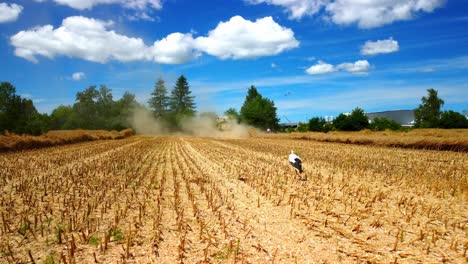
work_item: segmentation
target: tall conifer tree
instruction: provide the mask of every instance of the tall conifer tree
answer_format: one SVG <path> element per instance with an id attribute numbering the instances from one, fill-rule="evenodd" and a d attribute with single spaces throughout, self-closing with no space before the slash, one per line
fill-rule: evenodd
<path id="1" fill-rule="evenodd" d="M 169 98 L 167 94 L 167 89 L 166 89 L 164 80 L 160 77 L 155 85 L 154 91 L 151 93 L 152 97 L 148 100 L 149 105 L 152 110 L 154 117 L 158 119 L 164 118 L 167 114 L 169 105 Z"/>

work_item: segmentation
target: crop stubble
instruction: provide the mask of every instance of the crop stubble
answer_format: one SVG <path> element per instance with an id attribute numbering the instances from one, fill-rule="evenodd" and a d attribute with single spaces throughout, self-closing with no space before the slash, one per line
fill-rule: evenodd
<path id="1" fill-rule="evenodd" d="M 139 136 L 116 141 L 100 141 L 0 155 L 1 190 L 0 259 L 2 263 L 31 262 L 41 263 L 47 259 L 69 263 L 177 263 L 216 263 L 220 262 L 257 263 L 303 263 L 368 261 L 373 262 L 450 262 L 463 263 L 467 262 L 468 184 L 468 155 L 464 153 L 396 149 L 381 147 L 359 146 L 280 139 L 257 138 L 237 140 L 188 137 L 145 137 Z M 288 151 L 293 148 L 304 160 L 308 181 L 297 180 L 287 160 Z"/>

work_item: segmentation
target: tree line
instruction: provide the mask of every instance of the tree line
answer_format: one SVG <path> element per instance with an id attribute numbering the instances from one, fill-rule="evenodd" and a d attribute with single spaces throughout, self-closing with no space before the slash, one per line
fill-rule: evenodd
<path id="1" fill-rule="evenodd" d="M 0 130 L 3 134 L 6 131 L 18 134 L 27 134 L 38 135 L 51 130 L 88 129 L 120 130 L 128 127 L 128 119 L 134 107 L 139 105 L 134 98 L 136 96 L 126 91 L 120 100 L 114 100 L 111 89 L 102 84 L 99 89 L 95 86 L 90 86 L 83 91 L 77 93 L 74 105 L 61 105 L 54 109 L 50 115 L 38 113 L 31 99 L 23 98 L 16 94 L 16 88 L 11 84 L 3 81 L 0 85 Z"/>
<path id="2" fill-rule="evenodd" d="M 111 89 L 102 84 L 98 89 L 94 84 L 76 94 L 75 101 L 73 105 L 61 105 L 54 109 L 50 115 L 39 113 L 30 99 L 24 98 L 16 94 L 16 88 L 8 82 L 1 82 L 0 87 L 0 133 L 10 132 L 18 134 L 27 134 L 38 135 L 53 130 L 89 129 L 120 130 L 132 126 L 130 120 L 136 108 L 145 109 L 151 112 L 155 120 L 164 123 L 171 131 L 177 131 L 181 129 L 181 125 L 184 119 L 192 118 L 197 115 L 195 97 L 191 95 L 189 84 L 185 76 L 181 75 L 177 80 L 173 89 L 169 92 L 162 77 L 157 80 L 148 103 L 148 107 L 137 102 L 134 95 L 126 91 L 120 99 L 115 100 Z M 245 101 L 241 108 L 240 112 L 233 108 L 228 109 L 225 114 L 237 122 L 241 122 L 258 128 L 275 130 L 279 128 L 276 108 L 273 101 L 262 96 L 258 91 L 255 86 L 251 86 L 248 90 Z M 216 119 L 217 114 L 202 112 L 198 116 Z"/>
<path id="3" fill-rule="evenodd" d="M 182 74 L 177 80 L 175 85 L 169 92 L 162 77 L 157 80 L 148 103 L 148 108 L 136 101 L 135 95 L 126 91 L 120 99 L 115 100 L 111 89 L 102 84 L 99 88 L 93 85 L 76 94 L 75 103 L 71 105 L 61 105 L 54 109 L 50 115 L 38 113 L 31 99 L 23 98 L 16 94 L 16 89 L 12 84 L 5 82 L 0 83 L 0 133 L 7 131 L 19 134 L 30 134 L 37 135 L 52 130 L 89 129 L 120 130 L 131 126 L 130 118 L 136 108 L 146 109 L 152 112 L 153 117 L 164 124 L 173 131 L 180 131 L 183 120 L 197 116 L 195 98 L 191 93 L 188 81 Z M 224 113 L 229 119 L 258 128 L 265 130 L 280 131 L 279 120 L 274 102 L 260 94 L 256 87 L 252 85 L 248 90 L 244 101 L 239 112 L 234 108 L 227 109 Z M 380 130 L 390 129 L 395 130 L 402 129 L 401 125 L 394 121 L 386 118 L 375 118 L 371 123 L 362 109 L 356 107 L 349 115 L 341 114 L 330 123 L 320 117 L 313 117 L 306 123 L 299 123 L 296 131 L 315 131 L 326 132 L 334 130 L 343 131 L 358 131 L 363 129 Z M 433 89 L 428 89 L 428 96 L 422 97 L 420 106 L 415 110 L 415 128 L 468 128 L 468 119 L 462 114 L 452 111 L 441 111 L 444 101 L 438 97 L 437 91 Z M 202 112 L 198 116 L 216 119 L 217 114 Z"/>
<path id="4" fill-rule="evenodd" d="M 0 131 L 3 132 L 7 130 L 11 132 L 17 133 L 38 134 L 42 133 L 48 129 L 49 115 L 38 113 L 31 99 L 23 98 L 16 94 L 16 88 L 8 82 L 2 82 L 0 85 Z"/>
<path id="5" fill-rule="evenodd" d="M 52 130 L 86 129 L 93 130 L 99 129 L 108 130 L 121 130 L 132 126 L 130 121 L 136 108 L 147 109 L 144 105 L 137 103 L 134 95 L 126 91 L 120 99 L 115 100 L 111 89 L 102 84 L 98 89 L 95 85 L 87 87 L 84 91 L 77 92 L 74 105 L 61 105 L 54 109 L 50 115 L 39 113 L 30 99 L 24 98 L 16 94 L 16 88 L 8 82 L 1 82 L 0 87 L 0 132 L 5 133 L 6 131 L 18 134 L 28 134 L 37 135 Z M 186 78 L 182 74 L 177 81 L 176 85 L 168 97 L 163 79 L 159 79 L 148 103 L 153 112 L 156 119 L 166 121 L 172 129 L 176 129 L 183 118 L 192 117 L 196 114 L 194 99 L 189 88 Z"/>
<path id="6" fill-rule="evenodd" d="M 155 119 L 164 122 L 174 128 L 180 128 L 181 123 L 184 119 L 194 117 L 196 113 L 194 98 L 191 94 L 188 83 L 185 77 L 181 76 L 177 81 L 175 86 L 169 95 L 168 91 L 165 85 L 165 81 L 161 78 L 157 81 L 148 103 Z M 258 91 L 256 87 L 252 85 L 248 90 L 245 100 L 239 112 L 234 108 L 230 108 L 225 111 L 225 116 L 234 120 L 239 123 L 243 123 L 255 127 L 263 129 L 279 129 L 279 118 L 277 117 L 276 108 L 273 101 L 262 96 Z M 201 112 L 198 116 L 208 118 L 217 119 L 217 114 L 208 112 Z"/>
<path id="7" fill-rule="evenodd" d="M 300 123 L 297 130 L 302 132 L 309 131 L 326 132 L 335 130 L 342 131 L 359 131 L 364 129 L 368 129 L 376 131 L 391 130 L 398 130 L 403 129 L 401 125 L 395 121 L 384 117 L 376 118 L 370 123 L 363 109 L 355 108 L 349 115 L 341 114 L 331 122 L 326 122 L 324 118 L 318 117 L 311 118 L 307 123 Z M 438 97 L 438 92 L 433 89 L 427 89 L 428 95 L 421 98 L 421 103 L 418 108 L 414 110 L 415 119 L 414 128 L 442 128 L 446 129 L 455 128 L 468 128 L 468 119 L 463 115 L 452 110 L 444 111 L 440 110 L 444 103 L 442 99 Z"/>

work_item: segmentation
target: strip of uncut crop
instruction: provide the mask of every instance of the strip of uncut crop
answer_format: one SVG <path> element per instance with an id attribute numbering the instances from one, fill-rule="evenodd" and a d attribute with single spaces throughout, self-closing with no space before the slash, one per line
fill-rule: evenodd
<path id="1" fill-rule="evenodd" d="M 319 189 L 315 190 L 315 196 L 308 198 L 315 204 L 313 207 L 314 211 L 310 212 L 310 206 L 297 204 L 298 215 L 306 220 L 312 219 L 308 224 L 316 229 L 319 222 L 325 221 L 325 228 L 321 228 L 320 233 L 326 233 L 330 236 L 337 233 L 345 239 L 352 242 L 364 251 L 353 252 L 352 246 L 342 252 L 350 256 L 365 256 L 371 247 L 365 240 L 374 243 L 388 241 L 388 246 L 384 244 L 379 247 L 384 250 L 388 247 L 390 252 L 393 248 L 398 257 L 414 258 L 416 254 L 420 259 L 424 259 L 427 251 L 430 260 L 432 256 L 440 260 L 444 258 L 459 258 L 463 253 L 463 248 L 460 244 L 457 248 L 452 246 L 457 239 L 462 243 L 464 226 L 457 223 L 463 223 L 463 216 L 454 216 L 435 203 L 437 210 L 431 209 L 430 214 L 425 216 L 429 211 L 424 212 L 424 206 L 430 206 L 422 200 L 418 201 L 407 197 L 388 197 L 393 190 L 360 183 L 359 177 L 366 175 L 364 169 L 357 179 L 352 173 L 347 173 L 346 177 L 335 173 L 324 176 L 322 168 L 318 174 L 312 175 Z M 285 158 L 268 158 L 273 153 L 287 153 L 276 147 L 269 150 L 269 154 L 263 154 L 241 149 L 236 150 L 232 147 L 216 153 L 212 145 L 210 151 L 203 154 L 216 156 L 217 160 L 222 159 L 224 153 L 230 153 L 224 155 L 236 168 L 231 169 L 239 171 L 239 165 L 246 164 L 250 166 L 254 164 L 260 167 L 271 167 L 271 164 L 281 164 Z M 442 255 L 437 250 L 432 250 L 425 245 L 430 238 L 424 237 L 420 241 L 415 239 L 422 235 L 434 233 L 434 241 L 440 243 L 453 241 L 447 245 L 455 249 L 451 253 Z M 265 188 L 258 185 L 264 185 L 273 179 L 283 177 L 280 172 L 272 174 L 263 172 L 256 175 L 253 185 L 261 192 L 265 192 Z M 434 224 L 432 219 L 447 221 L 443 225 L 451 225 L 453 230 L 446 229 L 442 232 L 440 224 Z M 393 255 L 383 252 L 379 252 L 375 248 L 371 250 L 379 260 L 383 255 L 391 260 Z M 290 194 L 299 189 L 299 194 L 309 192 L 300 189 L 301 183 L 291 185 Z M 401 218 L 406 219 L 397 225 L 393 224 L 395 220 Z M 395 247 L 396 236 L 403 241 Z M 415 205 L 421 205 L 420 213 Z M 251 142 L 250 147 L 256 148 L 256 145 Z M 236 163 L 236 159 L 242 160 L 242 163 Z M 333 232 L 323 231 L 331 228 Z M 395 200 L 399 205 L 391 204 Z M 247 157 L 252 157 L 250 164 Z M 302 201 L 308 201 L 303 196 Z M 303 214 L 304 209 L 309 214 Z M 380 225 L 385 222 L 384 228 Z M 382 212 L 382 208 L 388 208 Z M 431 199 L 430 203 L 435 204 Z M 259 178 L 263 178 L 263 183 Z"/>
<path id="2" fill-rule="evenodd" d="M 128 151 L 144 143 L 138 142 L 114 150 L 57 168 L 57 169 L 35 175 L 20 172 L 14 180 L 3 186 L 3 190 L 9 194 L 2 197 L 2 234 L 1 244 L 2 252 L 8 252 L 6 260 L 28 260 L 27 248 L 35 248 L 34 252 L 40 252 L 34 257 L 39 258 L 48 253 L 55 255 L 59 258 L 71 260 L 75 259 L 75 249 L 78 242 L 81 237 L 86 240 L 88 234 L 95 232 L 105 219 L 102 217 L 114 202 L 120 190 L 116 188 L 119 178 L 107 177 L 117 170 L 123 169 L 123 165 L 114 163 L 113 159 L 122 160 L 128 155 Z M 97 211 L 101 205 L 101 217 L 93 217 L 93 212 Z M 74 249 L 65 253 L 61 251 L 65 246 Z M 114 191 L 111 198 L 106 191 Z M 26 242 L 27 246 L 21 246 Z"/>
<path id="3" fill-rule="evenodd" d="M 92 155 L 96 155 L 108 150 L 141 140 L 136 137 L 132 137 L 118 140 L 92 141 L 46 148 L 34 149 L 16 152 L 5 153 L 1 155 L 1 160 L 7 160 L 9 159 L 14 160 L 24 158 L 30 159 L 24 165 L 36 165 L 35 163 L 41 162 L 41 155 L 47 155 L 47 162 L 59 166 L 63 165 L 72 160 L 75 160 Z"/>

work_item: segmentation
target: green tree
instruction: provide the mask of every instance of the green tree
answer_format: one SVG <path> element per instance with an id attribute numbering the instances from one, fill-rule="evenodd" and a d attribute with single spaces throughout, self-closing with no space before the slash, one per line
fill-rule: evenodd
<path id="1" fill-rule="evenodd" d="M 75 105 L 71 106 L 60 106 L 53 110 L 50 119 L 50 124 L 52 129 L 95 129 L 120 130 L 129 127 L 129 120 L 134 108 L 138 105 L 133 94 L 125 92 L 121 99 L 114 101 L 111 89 L 106 87 L 105 85 L 101 85 L 98 91 L 95 86 L 91 86 L 81 92 L 77 93 Z"/>
<path id="2" fill-rule="evenodd" d="M 0 132 L 4 132 L 6 130 L 19 134 L 31 134 L 38 135 L 48 130 L 48 118 L 44 115 L 38 113 L 31 99 L 22 98 L 16 94 L 16 88 L 11 84 L 7 82 L 2 82 L 0 85 Z"/>
<path id="3" fill-rule="evenodd" d="M 334 123 L 326 123 L 324 126 L 323 132 L 327 133 L 327 132 L 336 130 L 336 129 L 333 124 Z"/>
<path id="4" fill-rule="evenodd" d="M 99 96 L 99 92 L 96 88 L 96 86 L 90 86 L 82 92 L 78 92 L 76 96 L 76 102 L 73 107 L 74 113 L 73 120 L 74 118 L 73 124 L 74 128 L 87 129 L 96 129 L 99 127 L 96 123 L 98 115 L 98 110 L 97 101 Z"/>
<path id="5" fill-rule="evenodd" d="M 21 133 L 37 135 L 42 132 L 39 126 L 39 114 L 33 104 L 32 100 L 23 98 L 19 96 L 15 96 L 13 100 L 13 105 L 14 109 L 13 110 L 14 121 L 12 124 L 12 131 L 16 133 Z"/>
<path id="6" fill-rule="evenodd" d="M 308 123 L 308 130 L 311 131 L 324 132 L 325 130 L 325 126 L 326 122 L 324 118 L 318 117 L 313 117 L 315 118 L 311 118 Z"/>
<path id="7" fill-rule="evenodd" d="M 358 131 L 369 127 L 369 123 L 368 119 L 364 112 L 364 110 L 359 108 L 355 108 L 349 117 L 351 123 L 354 131 Z"/>
<path id="8" fill-rule="evenodd" d="M 265 129 L 269 128 L 272 129 L 276 129 L 280 126 L 278 125 L 279 119 L 276 113 L 276 108 L 273 101 L 262 97 L 258 92 L 255 86 L 252 85 L 249 89 L 245 100 L 240 112 L 241 120 L 247 124 L 260 128 Z"/>
<path id="9" fill-rule="evenodd" d="M 178 79 L 174 88 L 171 93 L 171 96 L 169 102 L 169 106 L 171 118 L 170 119 L 170 123 L 176 127 L 178 127 L 181 121 L 182 120 L 187 117 L 193 117 L 196 113 L 194 100 L 194 96 L 190 96 L 191 92 L 189 89 L 189 86 L 186 78 L 182 74 Z"/>
<path id="10" fill-rule="evenodd" d="M 8 82 L 2 82 L 0 85 L 0 133 L 2 133 L 6 130 L 11 130 L 11 124 L 14 122 L 13 117 L 12 109 L 16 91 L 16 89 L 13 85 Z"/>
<path id="11" fill-rule="evenodd" d="M 227 109 L 224 113 L 224 115 L 231 119 L 236 120 L 238 124 L 240 121 L 240 115 L 236 109 L 234 108 L 231 108 Z"/>
<path id="12" fill-rule="evenodd" d="M 45 133 L 51 129 L 51 120 L 49 115 L 45 113 L 41 114 L 42 113 L 38 113 L 34 118 L 31 123 L 33 128 L 33 130 L 32 134 L 39 135 Z"/>
<path id="13" fill-rule="evenodd" d="M 344 130 L 344 129 L 347 125 L 347 115 L 341 113 L 333 120 L 333 124 L 336 129 L 339 130 Z"/>
<path id="14" fill-rule="evenodd" d="M 257 97 L 261 97 L 261 96 L 254 85 L 251 85 L 251 86 L 248 91 L 247 94 L 245 101 L 248 102 L 246 101 L 251 101 L 257 98 Z"/>
<path id="15" fill-rule="evenodd" d="M 72 129 L 73 127 L 71 124 L 71 117 L 73 114 L 73 107 L 69 106 L 60 105 L 52 111 L 51 116 L 51 129 L 57 130 L 68 129 Z"/>
<path id="16" fill-rule="evenodd" d="M 333 122 L 334 126 L 339 130 L 346 131 L 358 131 L 369 127 L 369 122 L 367 117 L 364 113 L 364 110 L 363 110 L 359 108 L 355 108 L 351 113 L 351 114 L 347 116 L 343 114 L 340 114 Z"/>
<path id="17" fill-rule="evenodd" d="M 130 120 L 132 116 L 133 111 L 138 107 L 144 107 L 139 105 L 135 98 L 135 95 L 128 92 L 125 92 L 121 99 L 115 102 L 116 114 L 116 125 L 115 123 L 114 129 L 119 130 L 121 130 L 130 126 Z"/>
<path id="18" fill-rule="evenodd" d="M 370 123 L 369 128 L 375 131 L 382 131 L 388 129 L 393 130 L 397 130 L 401 129 L 401 125 L 395 121 L 384 117 L 378 118 L 380 117 L 377 117 Z"/>
<path id="19" fill-rule="evenodd" d="M 422 97 L 422 102 L 419 106 L 415 111 L 415 128 L 435 128 L 439 126 L 439 121 L 442 113 L 440 108 L 444 105 L 444 101 L 438 97 L 438 92 L 432 88 L 427 90 L 428 92 L 428 97 Z"/>
<path id="20" fill-rule="evenodd" d="M 300 132 L 307 132 L 309 127 L 308 128 L 308 123 L 304 123 L 300 122 L 298 124 L 297 131 Z"/>
<path id="21" fill-rule="evenodd" d="M 155 85 L 153 92 L 151 93 L 152 97 L 148 100 L 149 105 L 152 110 L 153 114 L 156 119 L 161 119 L 165 117 L 167 113 L 169 105 L 169 99 L 170 99 L 167 95 L 167 89 L 166 89 L 164 80 L 160 77 Z"/>
<path id="22" fill-rule="evenodd" d="M 444 111 L 441 116 L 439 124 L 441 128 L 468 128 L 468 119 L 463 115 L 457 112 L 453 111 L 449 110 L 451 111 Z"/>
<path id="23" fill-rule="evenodd" d="M 95 128 L 102 129 L 110 130 L 114 128 L 116 124 L 117 113 L 116 112 L 115 103 L 113 99 L 112 90 L 104 85 L 101 85 L 97 95 L 96 106 L 97 112 L 97 116 L 94 122 Z"/>

